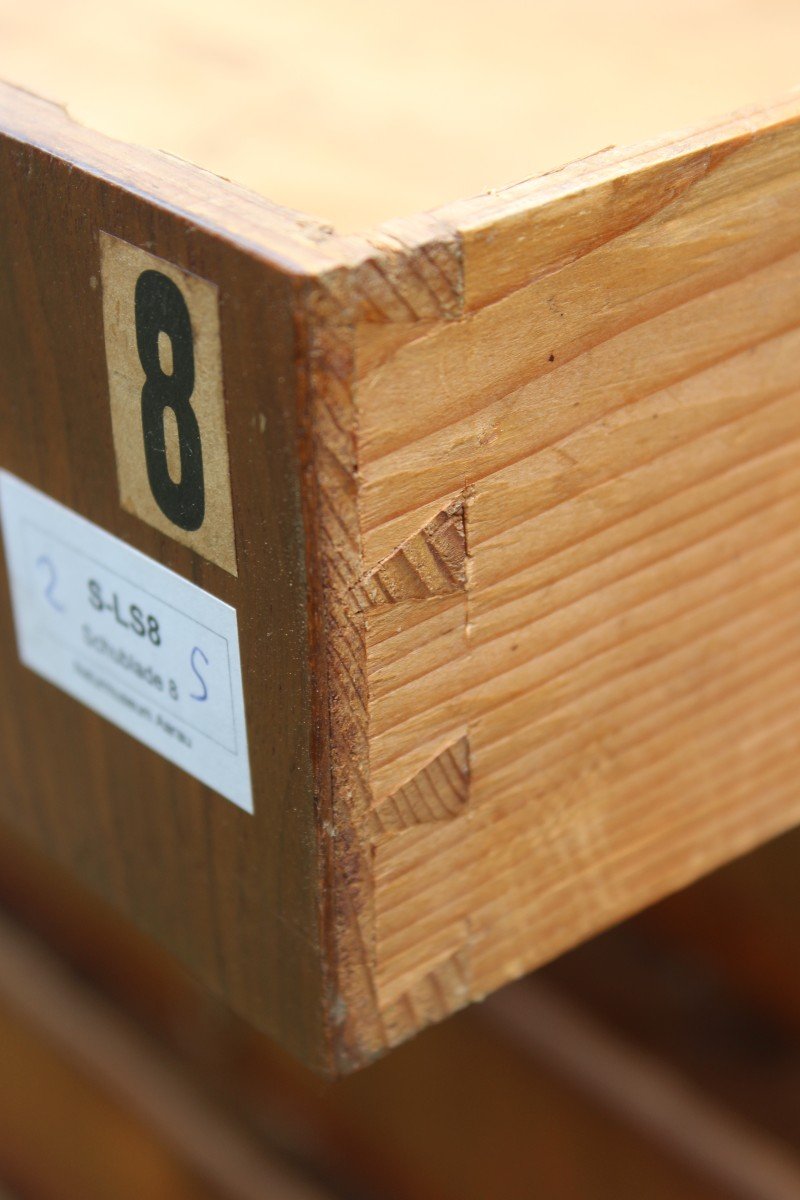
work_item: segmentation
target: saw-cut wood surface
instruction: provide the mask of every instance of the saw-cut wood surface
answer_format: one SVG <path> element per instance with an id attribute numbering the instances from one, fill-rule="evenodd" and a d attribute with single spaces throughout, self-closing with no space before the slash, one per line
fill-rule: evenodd
<path id="1" fill-rule="evenodd" d="M 67 105 L 74 118 L 112 137 L 168 151 L 282 203 L 317 215 L 347 232 L 512 183 L 614 144 L 628 144 L 710 119 L 744 105 L 767 102 L 800 83 L 795 48 L 800 40 L 800 9 L 794 0 L 499 0 L 405 0 L 400 4 L 353 0 L 227 0 L 121 0 L 113 5 L 96 0 L 0 0 L 0 77 Z"/>

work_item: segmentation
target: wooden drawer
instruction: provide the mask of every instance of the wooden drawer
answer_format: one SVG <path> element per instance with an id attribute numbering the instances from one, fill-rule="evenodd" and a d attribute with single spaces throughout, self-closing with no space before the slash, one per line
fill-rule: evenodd
<path id="1" fill-rule="evenodd" d="M 318 1069 L 344 1072 L 796 822 L 800 668 L 800 341 L 800 102 L 795 98 L 714 122 L 713 114 L 790 83 L 799 17 L 791 7 L 739 5 L 730 30 L 719 32 L 711 6 L 653 6 L 599 23 L 590 6 L 501 5 L 488 31 L 481 9 L 374 13 L 364 5 L 227 6 L 223 15 L 173 0 L 126 18 L 87 0 L 76 7 L 34 3 L 8 17 L 0 73 L 17 84 L 73 100 L 81 126 L 52 104 L 10 85 L 0 89 L 0 462 L 13 493 L 61 522 L 64 551 L 93 562 L 113 534 L 120 594 L 88 576 L 76 628 L 82 640 L 57 651 L 73 684 L 56 686 L 42 647 L 62 604 L 37 517 L 19 515 L 12 568 L 0 594 L 1 816 L 159 941 L 244 1016 Z M 237 633 L 246 731 L 238 708 L 236 639 L 227 638 L 230 697 L 198 728 L 173 703 L 158 620 L 124 590 L 147 591 L 162 566 L 200 622 L 206 604 Z M 498 183 L 607 144 L 705 118 L 696 132 L 597 153 L 556 171 L 469 199 L 495 170 Z M 182 664 L 203 704 L 209 658 L 184 627 Z M 270 194 L 270 199 L 132 142 L 163 146 Z M 271 201 L 322 211 L 324 185 L 342 232 Z M 643 46 L 659 50 L 644 93 L 634 65 Z M 710 49 L 731 67 L 713 87 L 706 77 Z M 548 112 L 542 139 L 511 116 Z M 705 90 L 680 85 L 701 64 Z"/>

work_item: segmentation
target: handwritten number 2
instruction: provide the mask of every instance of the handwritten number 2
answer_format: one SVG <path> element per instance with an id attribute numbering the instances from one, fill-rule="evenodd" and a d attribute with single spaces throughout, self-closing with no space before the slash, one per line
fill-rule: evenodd
<path id="1" fill-rule="evenodd" d="M 44 593 L 44 598 L 53 609 L 60 614 L 65 611 L 64 605 L 56 598 L 56 590 L 58 583 L 58 575 L 52 559 L 46 555 L 41 555 L 36 562 L 37 569 L 42 569 L 47 578 Z"/>
<path id="2" fill-rule="evenodd" d="M 198 666 L 198 659 L 202 659 L 204 666 L 209 666 L 209 660 L 203 651 L 198 647 L 194 647 L 191 654 L 191 668 L 202 689 L 202 694 L 191 693 L 189 698 L 202 703 L 208 699 L 208 690 L 206 682 Z"/>
<path id="3" fill-rule="evenodd" d="M 146 270 L 138 278 L 135 290 L 135 323 L 137 348 L 145 379 L 141 395 L 141 410 L 145 457 L 149 483 L 154 499 L 165 516 L 177 526 L 187 531 L 199 530 L 205 515 L 205 496 L 201 434 L 196 415 L 190 403 L 195 384 L 194 348 L 191 321 L 183 294 L 175 283 L 160 271 Z M 180 456 L 180 479 L 177 483 L 171 476 L 168 467 L 164 416 L 169 408 L 176 418 Z M 172 351 L 172 373 L 165 373 L 159 351 L 159 336 L 163 332 L 169 339 Z"/>

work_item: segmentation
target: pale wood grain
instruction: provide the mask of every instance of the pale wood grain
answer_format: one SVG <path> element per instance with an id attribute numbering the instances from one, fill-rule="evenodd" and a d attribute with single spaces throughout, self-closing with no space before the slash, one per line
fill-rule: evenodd
<path id="1" fill-rule="evenodd" d="M 469 800 L 470 790 L 469 745 L 467 738 L 463 737 L 440 753 L 395 792 L 373 809 L 371 816 L 371 834 L 376 841 L 380 836 L 414 828 L 417 825 L 448 820 L 461 814 Z"/>
<path id="2" fill-rule="evenodd" d="M 169 151 L 270 197 L 351 230 L 497 188 L 607 147 L 631 143 L 781 94 L 800 82 L 794 50 L 800 40 L 800 10 L 793 0 L 609 0 L 600 6 L 592 0 L 472 0 L 375 4 L 367 0 L 294 0 L 229 0 L 224 6 L 205 0 L 128 0 L 112 5 L 95 0 L 0 0 L 0 76 L 69 106 L 75 118 L 113 137 Z"/>
<path id="3" fill-rule="evenodd" d="M 355 592 L 359 604 L 364 609 L 395 604 L 405 600 L 424 599 L 439 595 L 446 595 L 463 590 L 466 584 L 465 557 L 464 502 L 457 501 L 405 541 L 382 562 L 372 569 L 356 587 Z"/>
<path id="4" fill-rule="evenodd" d="M 311 741 L 318 726 L 309 630 L 298 419 L 300 338 L 296 325 L 297 281 L 287 265 L 293 254 L 299 276 L 314 262 L 330 265 L 331 258 L 313 242 L 314 226 L 201 172 L 161 155 L 122 146 L 74 125 L 53 105 L 0 86 L 0 464 L 236 609 L 247 698 L 248 740 L 256 794 L 254 815 L 234 813 L 230 804 L 26 670 L 18 657 L 4 560 L 0 572 L 0 806 L 8 821 L 95 892 L 117 906 L 257 1024 L 306 1058 L 328 1063 L 314 764 Z M 218 293 L 234 524 L 242 569 L 237 578 L 122 509 L 116 473 L 103 329 L 100 234 L 103 230 L 213 284 Z"/>
<path id="5" fill-rule="evenodd" d="M 463 506 L 466 554 L 464 592 L 432 597 L 412 588 L 402 600 L 367 607 L 351 588 L 350 618 L 361 623 L 355 651 L 368 798 L 355 817 L 355 834 L 370 851 L 361 929 L 384 1037 L 390 1044 L 800 820 L 795 778 L 800 736 L 800 343 L 799 128 L 792 103 L 687 138 L 584 164 L 480 205 L 461 204 L 439 213 L 427 239 L 417 225 L 406 272 L 394 277 L 402 314 L 377 314 L 354 297 L 347 319 L 353 341 L 351 443 L 356 488 L 355 571 L 368 578 L 449 506 Z M 469 748 L 469 795 L 458 814 L 442 821 L 401 820 L 396 802 L 458 738 Z M 416 261 L 433 249 L 457 269 L 456 303 L 439 316 L 420 303 Z"/>

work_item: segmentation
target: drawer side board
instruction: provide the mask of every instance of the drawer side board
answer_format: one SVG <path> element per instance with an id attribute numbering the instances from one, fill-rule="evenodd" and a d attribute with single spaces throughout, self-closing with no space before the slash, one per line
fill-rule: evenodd
<path id="1" fill-rule="evenodd" d="M 325 891 L 334 922 L 345 1065 L 400 1040 L 799 821 L 796 775 L 800 728 L 800 107 L 795 100 L 630 152 L 615 150 L 514 188 L 379 230 L 341 293 L 332 279 L 311 298 L 323 562 L 327 573 L 334 799 L 331 881 Z"/>

